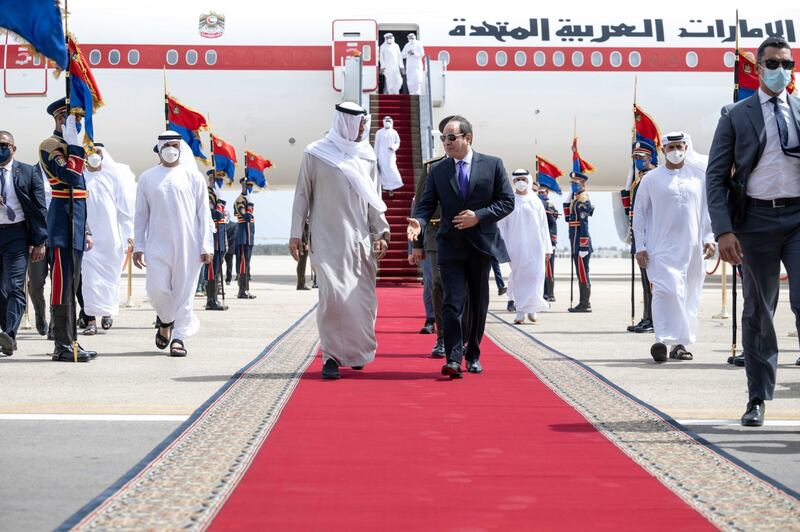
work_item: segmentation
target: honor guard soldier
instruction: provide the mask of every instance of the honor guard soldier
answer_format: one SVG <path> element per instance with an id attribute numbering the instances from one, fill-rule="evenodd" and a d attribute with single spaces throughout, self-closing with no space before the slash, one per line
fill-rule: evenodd
<path id="1" fill-rule="evenodd" d="M 571 172 L 570 177 L 572 192 L 572 198 L 570 202 L 564 204 L 564 214 L 569 227 L 569 234 L 572 258 L 577 272 L 579 284 L 579 304 L 568 309 L 569 312 L 591 312 L 589 267 L 590 257 L 593 250 L 589 230 L 589 217 L 593 215 L 594 208 L 591 204 L 588 194 L 585 190 L 585 184 L 588 178 L 585 174 L 578 172 Z"/>
<path id="2" fill-rule="evenodd" d="M 621 197 L 623 206 L 630 225 L 632 225 L 636 195 L 639 185 L 646 174 L 658 165 L 657 150 L 653 144 L 644 140 L 639 140 L 633 144 L 632 156 L 635 168 L 626 189 L 621 190 Z M 631 325 L 627 327 L 628 332 L 643 333 L 654 332 L 652 317 L 652 292 L 646 269 L 640 268 L 644 304 L 642 318 L 636 325 Z M 636 251 L 635 240 L 631 230 L 631 255 L 635 257 Z"/>
<path id="3" fill-rule="evenodd" d="M 254 242 L 254 204 L 248 201 L 248 195 L 252 189 L 252 185 L 248 184 L 245 178 L 241 178 L 242 192 L 235 201 L 234 207 L 238 225 L 236 237 L 238 281 L 239 290 L 238 299 L 253 299 L 257 296 L 249 293 L 250 273 L 250 263 Z"/>
<path id="4" fill-rule="evenodd" d="M 208 192 L 211 217 L 215 229 L 214 236 L 214 257 L 208 265 L 205 290 L 206 292 L 207 302 L 204 308 L 208 310 L 222 311 L 228 308 L 218 301 L 217 295 L 222 283 L 223 272 L 222 267 L 226 250 L 226 233 L 225 210 L 226 202 L 217 196 L 215 185 L 216 179 L 212 170 L 208 172 L 209 178 Z"/>
<path id="5" fill-rule="evenodd" d="M 557 220 L 560 214 L 555 206 L 549 199 L 549 192 L 553 191 L 561 195 L 561 190 L 556 181 L 550 177 L 539 173 L 538 180 L 538 195 L 544 206 L 547 220 L 551 243 L 553 247 L 553 251 L 546 263 L 546 271 L 544 291 L 544 300 L 551 302 L 555 302 L 554 291 L 554 275 L 555 253 L 557 242 Z"/>
<path id="6" fill-rule="evenodd" d="M 86 202 L 87 194 L 83 172 L 85 152 L 78 139 L 77 121 L 74 115 L 68 116 L 66 99 L 62 98 L 48 106 L 47 111 L 54 119 L 56 127 L 53 135 L 43 141 L 39 148 L 40 162 L 52 189 L 52 198 L 47 215 L 49 261 L 51 266 L 51 307 L 55 348 L 52 357 L 54 361 L 86 362 L 96 357 L 97 352 L 85 350 L 77 343 L 75 305 L 75 292 L 80 276 L 83 250 L 92 247 L 86 224 Z"/>

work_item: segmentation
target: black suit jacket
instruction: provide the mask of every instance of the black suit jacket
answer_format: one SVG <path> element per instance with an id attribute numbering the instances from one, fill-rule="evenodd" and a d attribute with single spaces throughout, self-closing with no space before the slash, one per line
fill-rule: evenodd
<path id="1" fill-rule="evenodd" d="M 35 246 L 46 243 L 48 234 L 46 220 L 47 212 L 45 204 L 45 199 L 43 179 L 37 167 L 14 160 L 11 170 L 15 193 L 24 213 L 28 244 Z"/>
<path id="2" fill-rule="evenodd" d="M 467 199 L 462 201 L 459 189 L 454 158 L 447 158 L 437 163 L 427 176 L 422 197 L 417 200 L 413 216 L 420 221 L 423 233 L 437 206 L 441 206 L 441 220 L 437 234 L 439 264 L 464 260 L 473 249 L 504 262 L 509 261 L 506 248 L 497 228 L 497 222 L 512 212 L 514 208 L 514 195 L 501 159 L 473 151 Z M 462 210 L 473 210 L 479 219 L 479 225 L 463 230 L 454 228 L 452 220 Z"/>

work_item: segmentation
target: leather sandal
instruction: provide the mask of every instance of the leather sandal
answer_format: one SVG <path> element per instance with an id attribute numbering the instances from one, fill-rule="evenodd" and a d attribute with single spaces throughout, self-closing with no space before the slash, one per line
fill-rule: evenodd
<path id="1" fill-rule="evenodd" d="M 693 360 L 693 356 L 691 352 L 687 351 L 683 345 L 678 344 L 670 351 L 669 356 L 670 359 L 679 360 Z"/>
<path id="2" fill-rule="evenodd" d="M 188 352 L 185 347 L 183 341 L 179 339 L 173 339 L 170 345 L 170 357 L 183 357 L 187 356 Z"/>
<path id="3" fill-rule="evenodd" d="M 174 321 L 170 323 L 163 323 L 157 316 L 156 325 L 155 344 L 158 349 L 162 350 L 166 348 L 170 343 L 172 335 L 172 331 L 174 327 Z M 160 328 L 169 328 L 169 337 L 163 336 L 160 332 Z"/>

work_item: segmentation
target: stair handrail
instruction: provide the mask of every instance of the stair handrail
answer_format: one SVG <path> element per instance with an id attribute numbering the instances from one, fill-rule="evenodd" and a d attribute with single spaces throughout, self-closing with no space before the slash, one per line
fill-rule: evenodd
<path id="1" fill-rule="evenodd" d="M 426 55 L 423 59 L 425 66 L 425 78 L 424 89 L 419 98 L 419 108 L 420 118 L 419 116 L 422 161 L 433 159 L 433 125 L 432 106 L 430 57 Z"/>

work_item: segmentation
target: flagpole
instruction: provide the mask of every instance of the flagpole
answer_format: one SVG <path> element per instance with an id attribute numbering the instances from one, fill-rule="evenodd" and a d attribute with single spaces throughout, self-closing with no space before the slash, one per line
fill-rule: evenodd
<path id="1" fill-rule="evenodd" d="M 214 139 L 213 130 L 211 124 L 210 112 L 208 117 L 210 140 L 210 144 L 212 167 L 212 180 L 210 185 L 213 191 L 216 184 L 216 163 L 214 155 Z M 215 268 L 214 273 L 215 281 L 219 274 L 219 284 L 221 291 L 223 308 L 226 308 L 225 299 L 224 279 L 221 273 L 221 269 L 222 259 L 220 262 L 220 268 Z M 215 247 L 219 247 L 219 231 L 220 225 L 214 221 L 216 232 L 215 238 L 216 240 Z M 212 265 L 214 262 L 215 257 L 212 257 Z M 216 210 L 216 204 L 212 207 Z M 216 255 L 216 249 L 213 254 Z"/>
<path id="2" fill-rule="evenodd" d="M 737 339 L 738 326 L 737 319 L 737 266 L 733 264 L 731 285 L 732 289 L 732 328 L 731 355 L 727 362 L 734 365 L 736 361 Z M 739 100 L 739 65 L 740 61 L 739 52 L 739 15 L 737 8 L 736 13 L 735 36 L 734 88 L 733 99 L 734 103 Z M 727 290 L 726 289 L 726 264 L 723 260 L 722 271 L 722 308 L 719 317 L 724 318 L 728 317 L 726 309 Z"/>
<path id="3" fill-rule="evenodd" d="M 167 130 L 169 130 L 169 103 L 168 96 L 167 81 L 166 68 L 167 67 L 163 66 L 163 74 L 164 96 L 164 106 L 165 128 Z"/>
<path id="4" fill-rule="evenodd" d="M 635 247 L 632 225 L 633 223 L 633 191 L 629 190 L 629 199 L 630 203 L 629 212 L 629 237 L 631 242 L 630 253 L 631 281 L 630 286 L 631 327 L 635 325 L 635 255 L 634 251 Z M 633 110 L 632 141 L 630 146 L 634 147 L 636 140 L 636 111 L 637 89 L 638 79 L 634 75 Z M 633 156 L 631 156 L 632 172 L 631 189 L 635 181 L 637 168 Z"/>
<path id="5" fill-rule="evenodd" d="M 735 39 L 735 51 L 734 74 L 734 86 L 733 101 L 737 102 L 739 98 L 739 29 L 739 19 L 738 8 L 736 11 Z"/>
<path id="6" fill-rule="evenodd" d="M 76 364 L 78 361 L 77 318 L 75 301 L 76 299 L 74 241 L 74 190 L 72 185 L 68 183 L 69 203 L 68 207 L 69 225 L 69 233 L 68 242 L 70 253 L 70 259 L 72 268 L 72 278 L 70 281 L 70 305 L 72 321 L 70 325 L 72 330 L 74 339 L 72 343 L 73 359 Z M 69 43 L 68 19 L 69 15 L 68 4 L 68 0 L 64 1 L 64 14 L 65 34 L 67 53 L 67 63 L 65 73 L 65 88 L 66 114 L 68 119 L 71 111 L 71 92 L 70 81 L 71 57 Z"/>

